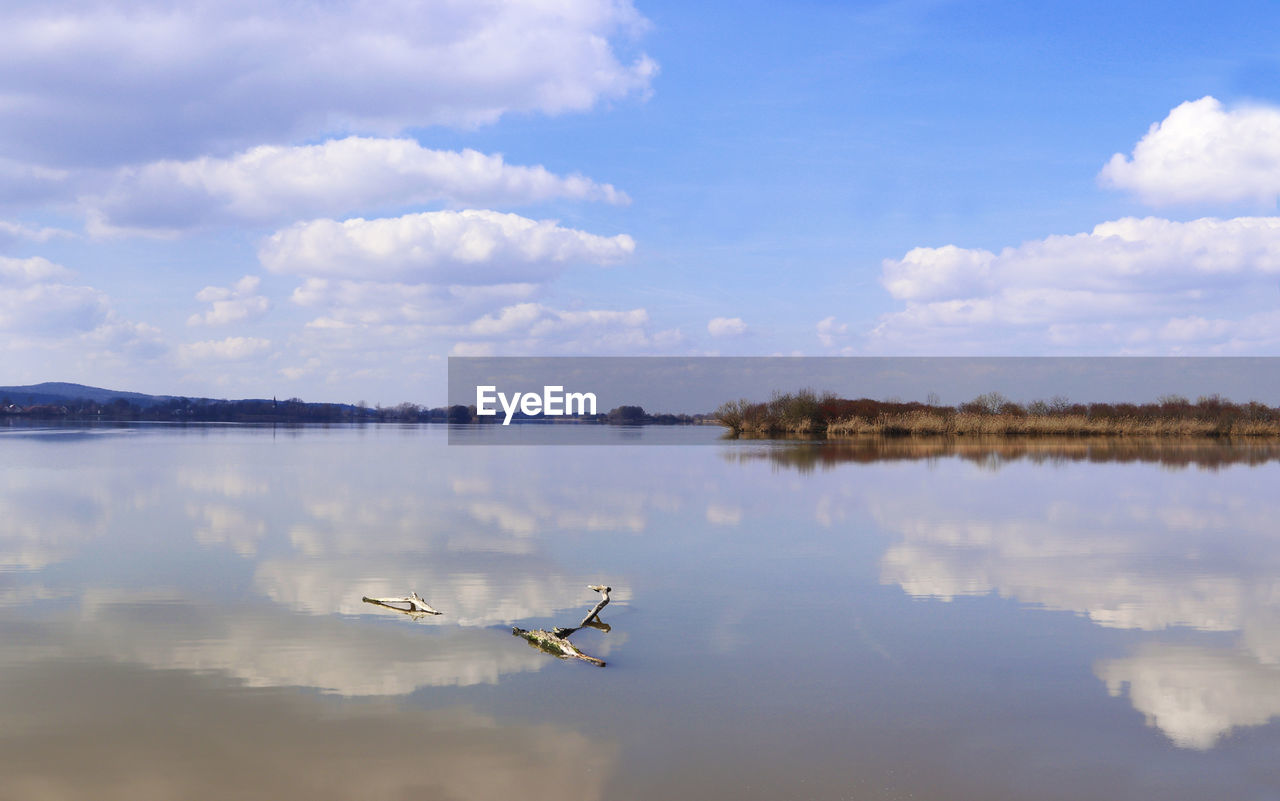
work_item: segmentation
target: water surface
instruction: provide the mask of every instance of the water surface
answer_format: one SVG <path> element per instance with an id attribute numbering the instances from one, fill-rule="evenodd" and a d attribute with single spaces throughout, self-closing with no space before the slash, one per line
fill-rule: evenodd
<path id="1" fill-rule="evenodd" d="M 910 441 L 802 444 L 719 441 L 715 428 L 665 429 L 657 443 L 678 436 L 707 445 L 629 446 L 646 433 L 594 427 L 576 435 L 604 446 L 449 446 L 440 427 L 285 428 L 212 427 L 18 430 L 0 436 L 0 798 L 554 799 L 1273 799 L 1280 795 L 1280 498 L 1280 451 L 1264 443 L 1099 441 L 958 443 Z M 602 631 L 583 629 L 572 640 L 609 667 L 558 661 L 512 636 L 510 629 L 574 625 L 597 598 L 585 585 L 600 582 L 615 588 Z M 417 620 L 362 604 L 362 596 L 403 596 L 413 589 L 446 614 Z"/>

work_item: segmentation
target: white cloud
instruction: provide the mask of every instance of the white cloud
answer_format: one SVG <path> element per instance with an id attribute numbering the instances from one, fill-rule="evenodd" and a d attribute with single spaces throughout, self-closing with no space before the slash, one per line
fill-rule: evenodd
<path id="1" fill-rule="evenodd" d="M 707 326 L 708 332 L 714 337 L 739 336 L 747 331 L 747 326 L 741 318 L 736 318 L 717 317 L 710 320 Z"/>
<path id="2" fill-rule="evenodd" d="M 476 336 L 505 335 L 515 332 L 523 332 L 535 337 L 543 337 L 582 328 L 615 326 L 634 327 L 645 325 L 649 319 L 646 310 L 641 308 L 624 311 L 592 310 L 576 311 L 559 311 L 533 302 L 507 307 L 496 315 L 488 315 L 466 326 L 466 333 Z"/>
<path id="3" fill-rule="evenodd" d="M 444 286 L 309 279 L 293 293 L 294 303 L 323 311 L 305 326 L 311 338 L 332 357 L 333 347 L 369 349 L 385 354 L 398 350 L 420 350 L 428 343 L 446 342 L 451 355 L 483 356 L 496 352 L 517 353 L 548 351 L 571 353 L 576 348 L 591 353 L 647 351 L 675 346 L 681 341 L 679 331 L 651 331 L 649 313 L 644 309 L 559 309 L 530 299 L 540 288 L 534 284 L 511 284 L 488 286 Z"/>
<path id="4" fill-rule="evenodd" d="M 493 343 L 459 342 L 453 345 L 449 352 L 449 356 L 464 357 L 485 357 L 494 355 L 494 348 Z"/>
<path id="5" fill-rule="evenodd" d="M 167 339 L 157 327 L 148 324 L 124 320 L 112 311 L 104 322 L 81 338 L 85 357 L 101 367 L 118 367 L 156 359 L 168 352 L 169 348 Z"/>
<path id="6" fill-rule="evenodd" d="M 345 214 L 363 210 L 437 202 L 469 206 L 525 204 L 560 198 L 625 203 L 630 199 L 611 185 L 597 183 L 580 175 L 558 176 L 541 167 L 508 165 L 501 155 L 486 155 L 473 150 L 444 151 L 422 148 L 415 140 L 350 137 L 321 144 L 290 147 L 262 145 L 226 158 L 203 157 L 188 161 L 167 160 L 120 171 L 104 195 L 82 199 L 100 228 L 176 230 L 213 222 L 267 223 Z"/>
<path id="7" fill-rule="evenodd" d="M 271 235 L 259 251 L 260 262 L 270 271 L 320 277 L 435 284 L 501 284 L 545 280 L 557 274 L 567 263 L 612 264 L 632 254 L 635 243 L 627 234 L 605 237 L 558 226 L 553 220 L 536 221 L 518 215 L 482 210 L 428 212 L 374 220 L 356 218 L 341 222 L 325 219 L 300 223 Z"/>
<path id="8" fill-rule="evenodd" d="M 28 3 L 7 6 L 0 39 L 0 152 L 36 164 L 120 164 L 190 156 L 245 145 L 303 139 L 334 131 L 384 133 L 425 125 L 471 126 L 489 123 L 508 113 L 560 113 L 587 110 L 602 101 L 647 93 L 657 67 L 645 54 L 623 53 L 646 24 L 628 0 L 570 0 L 554 3 L 341 0 L 300 8 L 289 2 L 176 3 L 171 0 L 141 0 L 127 4 L 90 0 L 72 0 L 58 4 Z"/>
<path id="9" fill-rule="evenodd" d="M 1251 202 L 1274 206 L 1280 193 L 1280 109 L 1253 105 L 1227 111 L 1217 99 L 1209 96 L 1174 107 L 1163 121 L 1154 124 L 1134 148 L 1130 159 L 1117 152 L 1098 174 L 1102 185 L 1130 191 L 1151 205 Z"/>
<path id="10" fill-rule="evenodd" d="M 1060 348 L 1107 352 L 1164 352 L 1188 348 L 1213 352 L 1247 352 L 1265 349 L 1280 341 L 1280 317 L 1274 309 L 1275 278 L 1280 275 L 1280 217 L 1175 220 L 1126 218 L 1100 224 L 1088 233 L 1052 236 L 995 252 L 951 247 L 913 249 L 901 260 L 884 260 L 882 282 L 894 298 L 907 302 L 905 310 L 885 315 L 871 335 L 873 349 L 926 349 L 949 352 L 969 348 L 1006 351 L 1012 346 L 1032 349 Z"/>
<path id="11" fill-rule="evenodd" d="M 917 247 L 908 252 L 901 260 L 884 260 L 882 283 L 892 296 L 899 299 L 922 301 L 963 296 L 989 288 L 991 264 L 996 256 L 987 250 L 972 250 L 947 245 L 939 248 Z"/>
<path id="12" fill-rule="evenodd" d="M 203 289 L 196 295 L 196 300 L 211 304 L 211 308 L 203 314 L 192 315 L 188 320 L 188 325 L 220 325 L 257 319 L 263 316 L 270 308 L 270 303 L 265 296 L 255 294 L 260 284 L 260 278 L 255 276 L 245 276 L 232 286 L 228 288 L 210 286 Z"/>
<path id="13" fill-rule="evenodd" d="M 72 176 L 67 170 L 53 169 L 23 162 L 0 156 L 0 204 L 11 205 L 31 204 L 65 196 L 71 184 L 68 179 Z M 0 111 L 0 119 L 3 119 L 3 111 Z"/>
<path id="14" fill-rule="evenodd" d="M 34 257 L 22 259 L 5 257 L 0 257 L 0 286 L 28 286 L 43 282 L 69 279 L 72 274 L 70 270 L 41 257 Z"/>
<path id="15" fill-rule="evenodd" d="M 90 331 L 108 320 L 110 309 L 106 295 L 91 287 L 66 283 L 73 275 L 68 269 L 39 257 L 20 259 L 0 257 L 0 330 L 24 337 L 63 337 Z"/>
<path id="16" fill-rule="evenodd" d="M 632 352 L 662 345 L 660 341 L 667 332 L 651 335 L 648 329 L 650 320 L 647 310 L 640 308 L 628 310 L 559 310 L 537 303 L 524 303 L 509 306 L 464 325 L 449 329 L 448 334 L 462 340 L 455 346 L 453 355 L 488 355 L 495 352 L 495 345 L 503 354 Z"/>
<path id="17" fill-rule="evenodd" d="M 299 306 L 326 309 L 326 316 L 314 321 L 309 325 L 320 327 L 407 324 L 413 325 L 461 323 L 512 303 L 526 300 L 536 293 L 538 285 L 529 283 L 505 284 L 482 286 L 389 283 L 309 278 L 292 293 L 291 300 Z"/>
<path id="18" fill-rule="evenodd" d="M 109 369 L 118 377 L 120 367 L 150 361 L 163 354 L 168 348 L 157 329 L 149 325 L 123 319 L 113 308 L 107 295 L 94 287 L 76 283 L 74 272 L 40 257 L 21 259 L 0 257 L 0 341 L 0 352 L 10 356 L 22 354 L 39 367 L 38 377 L 51 369 L 60 369 L 84 376 L 95 370 Z"/>
<path id="19" fill-rule="evenodd" d="M 833 347 L 847 337 L 849 329 L 848 324 L 838 322 L 834 316 L 829 316 L 819 321 L 816 325 L 817 336 L 821 344 L 827 347 Z"/>
<path id="20" fill-rule="evenodd" d="M 178 362 L 186 367 L 213 361 L 239 361 L 261 353 L 271 346 L 270 340 L 250 337 L 228 337 L 221 340 L 210 340 L 181 345 L 178 349 Z"/>
<path id="21" fill-rule="evenodd" d="M 69 231 L 50 227 L 36 227 L 10 221 L 0 220 L 0 247 L 21 240 L 40 242 L 45 242 L 56 237 L 72 236 Z"/>

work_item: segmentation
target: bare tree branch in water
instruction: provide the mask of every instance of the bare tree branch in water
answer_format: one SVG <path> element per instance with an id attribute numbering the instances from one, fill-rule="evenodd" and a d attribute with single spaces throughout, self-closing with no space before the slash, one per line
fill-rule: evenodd
<path id="1" fill-rule="evenodd" d="M 525 630 L 514 626 L 512 633 L 527 640 L 531 646 L 538 648 L 562 659 L 574 658 L 602 667 L 606 665 L 605 661 L 583 653 L 567 638 L 580 629 L 588 626 L 608 632 L 610 627 L 598 619 L 599 612 L 609 603 L 610 587 L 603 585 L 588 585 L 588 588 L 601 594 L 601 600 L 593 607 L 576 627 L 570 628 L 558 627 L 552 631 L 540 630 Z"/>
<path id="2" fill-rule="evenodd" d="M 577 626 L 571 628 L 557 627 L 551 631 L 541 630 L 526 630 L 516 627 L 512 629 L 513 635 L 522 637 L 533 646 L 560 658 L 574 658 L 602 667 L 607 664 L 602 660 L 584 653 L 567 639 L 573 634 L 586 626 L 607 632 L 611 630 L 610 626 L 599 619 L 599 613 L 610 601 L 611 586 L 599 585 L 587 585 L 593 591 L 600 593 L 601 597 Z M 410 596 L 398 598 L 378 598 L 362 597 L 363 602 L 395 611 L 417 619 L 427 615 L 442 615 L 415 592 L 411 592 Z"/>
<path id="3" fill-rule="evenodd" d="M 387 608 L 410 616 L 416 619 L 426 615 L 442 615 L 443 613 L 433 608 L 414 591 L 408 597 L 396 598 L 378 598 L 362 597 L 363 602 Z"/>

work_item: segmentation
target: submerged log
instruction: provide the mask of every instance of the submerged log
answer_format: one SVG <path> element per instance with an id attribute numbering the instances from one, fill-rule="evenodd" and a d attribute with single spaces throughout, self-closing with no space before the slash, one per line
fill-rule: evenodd
<path id="1" fill-rule="evenodd" d="M 569 628 L 557 628 L 552 631 L 540 630 L 525 630 L 514 626 L 512 634 L 525 639 L 532 646 L 563 659 L 578 659 L 602 667 L 606 665 L 605 661 L 583 653 L 568 640 L 569 636 L 580 629 L 588 626 L 608 632 L 610 627 L 598 619 L 598 614 L 609 602 L 610 587 L 603 585 L 588 585 L 588 588 L 601 594 L 602 598 L 588 613 L 577 627 Z"/>
<path id="2" fill-rule="evenodd" d="M 433 608 L 414 591 L 408 597 L 396 598 L 378 598 L 362 597 L 363 602 L 387 608 L 416 618 L 426 615 L 442 615 L 443 613 Z"/>
<path id="3" fill-rule="evenodd" d="M 601 667 L 606 665 L 605 661 L 585 654 L 578 649 L 566 638 L 555 633 L 543 630 L 524 630 L 514 626 L 512 631 L 513 635 L 522 637 L 532 646 L 559 658 L 565 659 L 576 658 Z"/>

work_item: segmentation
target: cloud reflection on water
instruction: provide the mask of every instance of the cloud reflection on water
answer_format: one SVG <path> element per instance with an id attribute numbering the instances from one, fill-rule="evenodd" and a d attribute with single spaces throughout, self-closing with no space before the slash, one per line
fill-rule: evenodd
<path id="1" fill-rule="evenodd" d="M 1135 641 L 1130 653 L 1097 661 L 1096 676 L 1181 747 L 1208 748 L 1233 728 L 1258 725 L 1276 715 L 1280 555 L 1273 458 L 1265 448 L 1232 449 L 1164 443 L 1150 455 L 1134 445 L 1035 444 L 987 454 L 910 443 L 892 448 L 882 463 L 864 449 L 758 446 L 693 451 L 700 459 L 673 458 L 659 449 L 589 450 L 460 448 L 420 458 L 421 439 L 383 440 L 369 449 L 313 431 L 284 456 L 257 440 L 200 445 L 171 458 L 186 468 L 148 467 L 146 497 L 97 473 L 83 482 L 73 470 L 34 482 L 13 478 L 0 496 L 88 512 L 33 522 L 39 543 L 59 545 L 57 570 L 34 568 L 0 582 L 0 625 L 38 617 L 67 636 L 59 648 L 6 649 L 11 666 L 93 661 L 213 676 L 243 687 L 306 687 L 341 696 L 403 696 L 416 689 L 488 683 L 555 664 L 495 627 L 538 618 L 570 623 L 595 600 L 582 586 L 600 579 L 614 586 L 616 603 L 630 597 L 628 565 L 609 561 L 654 549 L 694 564 L 710 552 L 737 559 L 749 570 L 778 553 L 777 526 L 789 526 L 786 553 L 797 567 L 814 558 L 838 572 L 848 560 L 878 560 L 878 579 L 914 595 L 937 600 L 995 594 L 1040 607 L 1073 612 Z M 379 619 L 360 599 L 364 595 L 402 596 L 415 589 L 446 615 L 421 621 Z M 707 633 L 710 653 L 749 659 L 754 618 L 741 613 L 722 619 Z M 870 540 L 829 536 L 833 528 L 874 524 L 894 541 L 868 557 Z M 0 553 L 19 550 L 33 538 L 14 527 L 0 529 Z M 815 472 L 842 463 L 870 466 L 827 477 Z M 664 564 L 644 565 L 650 580 L 661 581 Z M 605 650 L 625 639 L 617 631 L 601 641 Z M 783 602 L 798 603 L 789 586 L 780 586 Z M 63 612 L 37 613 L 42 598 Z M 748 574 L 738 602 L 752 598 Z M 103 541 L 118 549 L 104 560 Z"/>
<path id="2" fill-rule="evenodd" d="M 77 661 L 9 669 L 0 684 L 0 797 L 36 801 L 87 797 L 104 801 L 307 798 L 311 801 L 344 801 L 356 798 L 397 798 L 556 801 L 598 801 L 617 764 L 620 747 L 608 737 L 591 736 L 554 724 L 499 719 L 462 707 L 426 709 L 374 699 L 353 701 L 268 689 L 231 691 L 213 676 L 185 671 L 142 671 L 130 666 L 103 667 Z"/>
<path id="3" fill-rule="evenodd" d="M 911 596 L 944 601 L 993 594 L 1045 609 L 1075 612 L 1102 627 L 1147 633 L 1126 657 L 1100 660 L 1094 670 L 1113 696 L 1127 695 L 1136 710 L 1181 748 L 1208 749 L 1237 727 L 1264 725 L 1280 714 L 1280 613 L 1280 501 L 1274 493 L 1280 447 L 1268 441 L 1233 443 L 1201 440 L 1117 441 L 1065 440 L 999 440 L 992 442 L 908 439 L 880 441 L 885 459 L 905 465 L 892 473 L 867 471 L 860 475 L 858 493 L 820 498 L 815 515 L 825 526 L 843 518 L 845 507 L 856 503 L 896 539 L 880 558 L 880 581 L 899 586 Z M 870 442 L 762 450 L 772 462 L 803 471 L 876 461 L 878 444 Z M 1154 634 L 1176 629 L 1204 643 L 1174 644 L 1151 640 Z M 1235 633 L 1234 643 L 1225 645 L 1210 633 Z"/>
<path id="4" fill-rule="evenodd" d="M 222 674 L 250 687 L 309 687 L 344 696 L 407 694 L 421 687 L 495 683 L 502 675 L 540 669 L 546 661 L 515 648 L 498 632 L 459 628 L 429 630 L 397 620 L 386 625 L 363 625 L 348 619 L 293 614 L 277 606 L 241 605 L 216 609 L 179 593 L 99 591 L 85 593 L 71 651 L 160 669 Z"/>
<path id="5" fill-rule="evenodd" d="M 1094 671 L 1114 697 L 1127 691 L 1134 708 L 1143 714 L 1149 724 L 1157 727 L 1176 744 L 1185 748 L 1204 750 L 1211 748 L 1234 728 L 1264 725 L 1280 714 L 1280 666 L 1260 660 L 1257 654 L 1244 650 L 1158 643 L 1147 643 L 1136 647 L 1128 657 L 1099 661 Z"/>
<path id="6" fill-rule="evenodd" d="M 448 463 L 448 482 L 403 469 L 395 458 L 353 465 L 345 458 L 352 450 L 319 434 L 306 444 L 321 452 L 301 462 L 291 452 L 285 461 L 261 439 L 175 439 L 162 452 L 172 463 L 151 464 L 139 456 L 120 455 L 154 440 L 129 437 L 91 451 L 92 472 L 71 458 L 57 468 L 6 472 L 0 502 L 9 514 L 0 526 L 0 565 L 17 565 L 24 573 L 0 582 L 0 624 L 21 622 L 46 600 L 61 603 L 46 623 L 66 636 L 55 645 L 6 649 L 5 664 L 21 666 L 37 661 L 94 659 L 219 675 L 249 687 L 307 687 L 343 696 L 404 695 L 423 687 L 493 683 L 505 675 L 542 669 L 549 658 L 513 642 L 505 625 L 568 613 L 572 623 L 596 600 L 584 585 L 601 580 L 613 585 L 615 605 L 631 598 L 622 575 L 569 570 L 549 553 L 543 531 L 636 532 L 644 529 L 646 494 L 623 487 L 587 487 L 548 476 L 545 491 L 513 479 L 526 466 L 493 469 L 485 451 L 464 451 Z M 414 589 L 422 593 L 446 615 L 414 622 L 380 620 L 362 596 L 401 596 Z M 247 598 L 201 576 L 205 551 L 235 556 L 221 568 L 252 591 Z M 96 469 L 117 459 L 142 466 L 148 480 L 145 497 L 126 491 L 132 474 Z M 145 576 L 159 586 L 110 580 L 110 565 L 150 564 Z M 44 568 L 61 562 L 88 573 L 88 583 L 71 585 L 42 576 Z M 91 544 L 107 539 L 114 549 L 109 562 L 75 567 Z M 613 636 L 592 647 L 604 655 L 625 638 Z M 424 463 L 433 470 L 444 466 L 437 452 Z M 172 589 L 193 583 L 211 594 Z"/>

